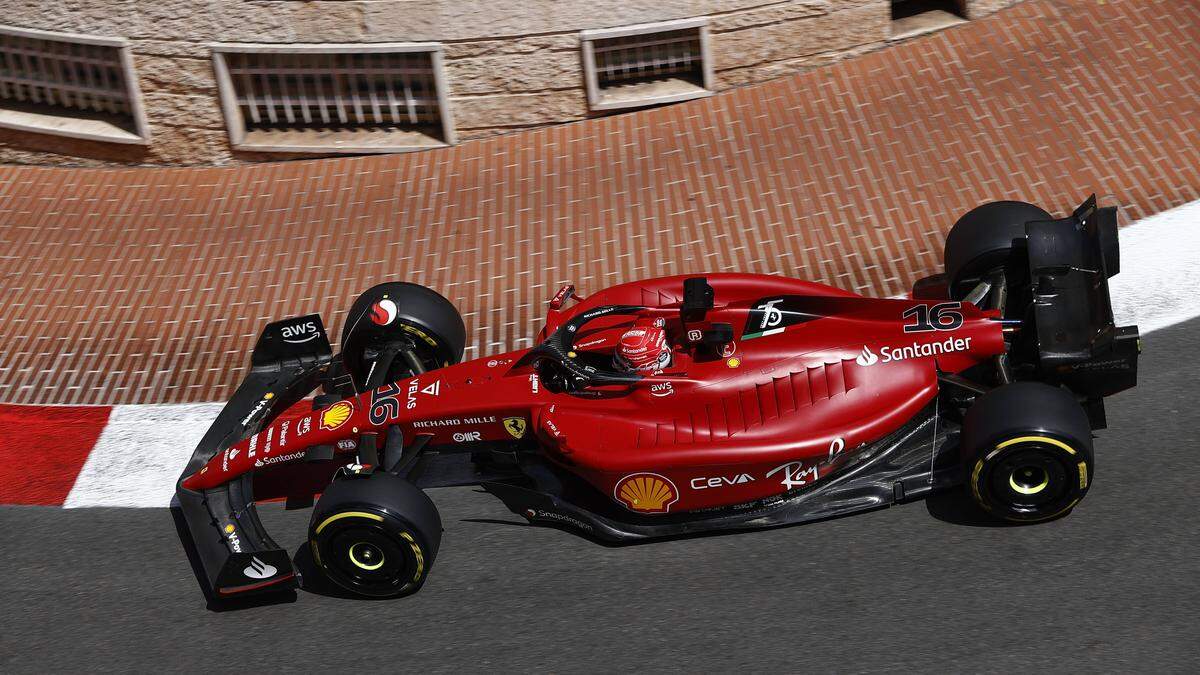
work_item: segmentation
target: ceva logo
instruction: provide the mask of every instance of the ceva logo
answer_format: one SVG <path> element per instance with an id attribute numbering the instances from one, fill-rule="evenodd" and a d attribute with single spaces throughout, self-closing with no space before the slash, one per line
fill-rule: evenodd
<path id="1" fill-rule="evenodd" d="M 858 365 L 866 367 L 867 366 L 872 366 L 878 362 L 878 356 L 874 353 L 865 344 L 862 350 L 855 360 Z"/>

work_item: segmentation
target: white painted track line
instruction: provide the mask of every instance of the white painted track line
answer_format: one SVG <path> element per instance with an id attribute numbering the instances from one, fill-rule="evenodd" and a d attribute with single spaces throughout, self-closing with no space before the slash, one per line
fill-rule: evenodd
<path id="1" fill-rule="evenodd" d="M 123 405 L 114 407 L 107 424 L 86 461 L 64 504 L 65 508 L 90 507 L 167 507 L 174 493 L 175 482 L 204 434 L 224 404 L 193 404 L 188 405 Z"/>
<path id="2" fill-rule="evenodd" d="M 68 507 L 167 507 L 173 495 L 174 483 L 205 431 L 219 412 L 223 404 L 115 406 L 109 422 L 87 460 L 63 506 Z M 1118 325 L 1137 324 L 1143 334 L 1200 316 L 1200 202 L 1194 202 L 1120 229 L 1121 273 L 1110 281 L 1114 311 Z"/>
<path id="3" fill-rule="evenodd" d="M 1115 317 L 1119 325 L 1137 324 L 1143 334 L 1200 316 L 1200 200 L 1150 217 L 1121 229 L 1119 235 L 1121 258 L 1121 272 L 1109 281 Z"/>

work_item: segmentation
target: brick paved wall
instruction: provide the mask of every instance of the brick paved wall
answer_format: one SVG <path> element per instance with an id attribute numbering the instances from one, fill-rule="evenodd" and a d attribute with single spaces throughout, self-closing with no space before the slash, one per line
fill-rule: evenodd
<path id="1" fill-rule="evenodd" d="M 405 279 L 430 285 L 449 297 L 465 314 L 472 356 L 528 345 L 557 286 L 574 281 L 582 292 L 649 275 L 735 270 L 800 276 L 865 293 L 902 294 L 917 277 L 939 269 L 943 234 L 960 214 L 986 200 L 1023 198 L 1063 215 L 1094 190 L 1105 205 L 1121 206 L 1123 223 L 1200 198 L 1200 6 L 1170 0 L 1033 0 L 979 22 L 825 68 L 674 106 L 486 139 L 428 153 L 198 169 L 69 170 L 33 167 L 0 168 L 0 403 L 133 403 L 219 400 L 231 393 L 247 364 L 248 352 L 260 328 L 271 319 L 319 310 L 336 336 L 352 297 L 377 281 Z"/>
<path id="2" fill-rule="evenodd" d="M 218 98 L 209 45 L 213 42 L 289 43 L 433 41 L 445 44 L 445 73 L 459 139 L 589 118 L 578 34 L 579 30 L 709 16 L 716 91 L 799 72 L 883 47 L 890 42 L 890 0 L 449 0 L 414 2 L 404 0 L 274 1 L 220 0 L 85 0 L 67 3 L 38 0 L 8 0 L 0 24 L 24 28 L 129 38 L 152 135 L 148 146 L 110 144 L 0 129 L 0 163 L 97 165 L 118 164 L 217 165 L 288 157 L 232 150 Z M 979 18 L 1018 0 L 963 0 L 971 18 Z"/>

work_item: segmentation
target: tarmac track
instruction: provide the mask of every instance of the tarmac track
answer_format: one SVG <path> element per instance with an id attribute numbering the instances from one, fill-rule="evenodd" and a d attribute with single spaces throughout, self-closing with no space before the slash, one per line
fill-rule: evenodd
<path id="1" fill-rule="evenodd" d="M 1110 429 L 1099 434 L 1096 486 L 1075 513 L 1051 524 L 997 528 L 962 521 L 951 497 L 811 525 L 619 548 L 604 547 L 559 530 L 525 526 L 492 497 L 466 488 L 432 491 L 447 527 L 440 555 L 426 588 L 411 598 L 366 603 L 301 590 L 292 601 L 219 612 L 206 608 L 166 509 L 102 509 L 0 508 L 0 665 L 2 672 L 255 670 L 454 671 L 813 671 L 1110 671 L 1197 672 L 1200 668 L 1200 571 L 1196 509 L 1199 412 L 1196 406 L 1200 318 L 1147 336 L 1139 387 L 1109 400 Z M 294 548 L 300 545 L 309 512 L 261 508 L 270 531 Z"/>

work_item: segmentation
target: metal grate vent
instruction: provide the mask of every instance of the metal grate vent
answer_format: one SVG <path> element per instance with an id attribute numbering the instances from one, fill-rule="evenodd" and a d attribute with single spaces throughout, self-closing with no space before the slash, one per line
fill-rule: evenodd
<path id="1" fill-rule="evenodd" d="M 597 40 L 593 48 L 599 87 L 604 89 L 632 82 L 657 80 L 672 77 L 690 78 L 696 85 L 702 85 L 703 75 L 703 61 L 699 29 L 682 30 Z"/>
<path id="2" fill-rule="evenodd" d="M 581 34 L 590 106 L 594 110 L 634 107 L 692 99 L 710 94 L 711 66 L 708 61 L 707 28 L 704 18 L 663 23 L 586 31 Z"/>
<path id="3" fill-rule="evenodd" d="M 140 142 L 145 135 L 140 103 L 136 87 L 132 82 L 131 61 L 123 40 L 0 28 L 0 123 L 23 129 L 125 142 Z"/>
<path id="4" fill-rule="evenodd" d="M 279 51 L 226 51 L 219 53 L 218 69 L 224 69 L 230 91 L 223 92 L 227 114 L 232 113 L 231 132 L 236 144 L 258 150 L 371 152 L 440 145 L 452 142 L 440 76 L 440 51 L 435 47 L 422 50 L 390 51 L 357 51 L 345 50 L 289 52 Z"/>

